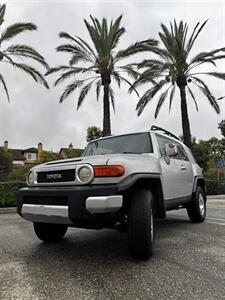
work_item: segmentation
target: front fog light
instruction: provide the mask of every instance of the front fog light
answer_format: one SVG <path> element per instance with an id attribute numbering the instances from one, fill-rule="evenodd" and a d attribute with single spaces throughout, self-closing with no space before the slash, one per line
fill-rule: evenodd
<path id="1" fill-rule="evenodd" d="M 30 184 L 34 184 L 34 173 L 31 171 L 30 171 L 27 177 L 27 182 L 30 186 Z"/>
<path id="2" fill-rule="evenodd" d="M 93 169 L 91 167 L 87 166 L 83 166 L 78 169 L 77 176 L 79 181 L 83 183 L 87 183 L 91 181 L 93 178 Z"/>

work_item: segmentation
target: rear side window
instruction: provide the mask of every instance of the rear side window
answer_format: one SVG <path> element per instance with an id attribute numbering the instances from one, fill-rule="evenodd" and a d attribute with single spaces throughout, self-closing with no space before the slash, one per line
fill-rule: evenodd
<path id="1" fill-rule="evenodd" d="M 175 141 L 165 137 L 158 135 L 156 135 L 156 136 L 158 143 L 161 155 L 164 156 L 165 156 L 165 144 L 172 143 L 176 145 L 177 147 L 177 152 L 178 152 L 176 156 L 170 157 L 173 159 L 175 159 L 189 161 L 188 157 L 182 145 L 176 142 Z"/>
<path id="2" fill-rule="evenodd" d="M 181 160 L 189 161 L 188 157 L 183 147 L 179 144 L 177 144 L 178 152 L 178 158 Z"/>

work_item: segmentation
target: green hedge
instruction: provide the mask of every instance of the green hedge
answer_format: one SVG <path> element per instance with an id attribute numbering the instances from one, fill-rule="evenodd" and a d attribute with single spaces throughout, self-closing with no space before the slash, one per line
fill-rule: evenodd
<path id="1" fill-rule="evenodd" d="M 19 181 L 15 181 L 13 182 L 0 182 L 0 207 L 5 207 L 16 206 L 17 204 L 17 200 L 18 190 L 21 188 L 26 186 L 26 183 L 24 182 Z"/>
<path id="2" fill-rule="evenodd" d="M 210 195 L 225 194 L 225 183 L 219 182 L 215 180 L 207 180 L 205 181 L 207 189 L 207 194 Z"/>

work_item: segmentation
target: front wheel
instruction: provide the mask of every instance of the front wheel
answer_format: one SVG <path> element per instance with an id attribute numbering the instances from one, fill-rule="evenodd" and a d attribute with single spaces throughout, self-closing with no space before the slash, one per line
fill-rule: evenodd
<path id="1" fill-rule="evenodd" d="M 195 223 L 199 223 L 204 221 L 206 217 L 206 201 L 204 192 L 202 188 L 203 187 L 198 186 L 195 193 L 192 198 L 191 202 L 188 204 L 187 208 L 187 212 L 191 222 Z"/>
<path id="2" fill-rule="evenodd" d="M 146 189 L 138 189 L 133 192 L 131 199 L 128 215 L 128 243 L 130 252 L 133 257 L 141 259 L 146 259 L 150 258 L 153 254 L 154 234 L 153 217 L 152 202 L 153 198 L 151 192 Z"/>
<path id="3" fill-rule="evenodd" d="M 56 242 L 58 242 L 62 240 L 66 233 L 68 226 L 63 224 L 42 223 L 35 222 L 33 224 L 35 233 L 39 239 L 47 243 Z"/>

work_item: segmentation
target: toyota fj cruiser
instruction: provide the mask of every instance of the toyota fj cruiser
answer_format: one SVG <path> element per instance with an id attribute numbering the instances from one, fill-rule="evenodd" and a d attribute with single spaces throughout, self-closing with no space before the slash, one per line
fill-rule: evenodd
<path id="1" fill-rule="evenodd" d="M 154 231 L 154 218 L 165 218 L 167 210 L 186 208 L 191 222 L 203 222 L 206 215 L 206 193 L 204 181 L 201 169 L 195 161 L 189 149 L 175 136 L 169 132 L 157 126 L 152 126 L 150 131 L 106 137 L 91 141 L 87 146 L 82 157 L 45 163 L 34 167 L 30 170 L 27 180 L 28 187 L 20 190 L 18 202 L 18 213 L 25 219 L 33 222 L 34 230 L 38 238 L 45 242 L 56 242 L 61 240 L 66 233 L 68 226 L 93 229 L 110 228 L 127 231 L 129 249 L 132 256 L 138 258 L 146 259 L 153 255 Z"/>

